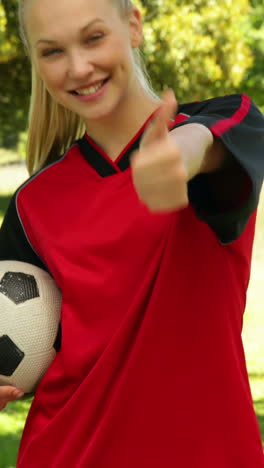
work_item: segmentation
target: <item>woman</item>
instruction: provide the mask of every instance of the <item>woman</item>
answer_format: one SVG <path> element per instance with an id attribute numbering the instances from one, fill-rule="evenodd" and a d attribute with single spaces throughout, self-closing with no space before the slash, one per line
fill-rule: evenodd
<path id="1" fill-rule="evenodd" d="M 138 64 L 136 51 L 142 40 L 141 16 L 128 0 L 21 0 L 20 5 L 22 32 L 32 60 L 33 79 L 28 154 L 29 169 L 34 175 L 14 195 L 1 230 L 0 258 L 27 261 L 49 271 L 63 293 L 61 348 L 36 393 L 22 439 L 17 468 L 146 468 L 259 468 L 264 466 L 260 435 L 252 404 L 241 338 L 241 327 L 249 274 L 257 203 L 263 177 L 263 117 L 246 95 L 233 96 L 177 106 L 173 93 L 168 90 L 160 100 L 148 85 Z M 3 406 L 12 396 L 13 389 L 2 387 L 0 395 Z"/>

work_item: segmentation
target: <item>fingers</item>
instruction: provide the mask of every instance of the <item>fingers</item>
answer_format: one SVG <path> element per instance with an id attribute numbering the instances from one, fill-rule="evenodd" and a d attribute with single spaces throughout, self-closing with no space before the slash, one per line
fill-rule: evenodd
<path id="1" fill-rule="evenodd" d="M 4 408 L 9 401 L 12 401 L 22 397 L 24 394 L 24 392 L 22 390 L 12 386 L 0 386 L 0 410 Z"/>
<path id="2" fill-rule="evenodd" d="M 163 92 L 162 97 L 162 105 L 160 109 L 157 114 L 157 125 L 161 124 L 160 125 L 160 127 L 166 129 L 166 133 L 168 130 L 168 124 L 171 118 L 175 119 L 175 115 L 177 111 L 177 106 L 178 106 L 176 98 L 174 93 L 171 89 L 167 89 Z"/>
<path id="3" fill-rule="evenodd" d="M 146 129 L 143 136 L 141 143 L 141 148 L 145 147 L 154 143 L 159 140 L 166 137 L 169 132 L 168 128 L 168 124 L 171 118 L 174 117 L 177 111 L 177 101 L 175 97 L 174 92 L 170 89 L 168 89 L 163 92 L 162 97 L 162 102 L 160 107 L 151 122 Z"/>

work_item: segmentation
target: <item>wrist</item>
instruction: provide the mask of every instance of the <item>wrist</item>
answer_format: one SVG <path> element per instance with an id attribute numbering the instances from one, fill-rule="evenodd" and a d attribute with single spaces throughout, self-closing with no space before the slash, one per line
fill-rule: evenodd
<path id="1" fill-rule="evenodd" d="M 210 130 L 202 124 L 194 123 L 190 123 L 175 129 L 171 131 L 171 136 L 176 144 L 186 169 L 188 181 L 200 173 L 210 171 L 211 157 L 212 149 L 214 145 L 214 138 Z"/>

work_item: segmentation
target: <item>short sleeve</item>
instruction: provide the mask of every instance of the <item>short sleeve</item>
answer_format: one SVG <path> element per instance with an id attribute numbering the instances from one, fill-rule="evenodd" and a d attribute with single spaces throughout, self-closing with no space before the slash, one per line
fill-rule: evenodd
<path id="1" fill-rule="evenodd" d="M 262 114 L 248 96 L 241 94 L 227 96 L 211 99 L 201 102 L 184 104 L 179 107 L 179 113 L 186 116 L 186 119 L 176 126 L 185 125 L 191 123 L 199 123 L 204 125 L 211 131 L 215 138 L 220 139 L 227 149 L 245 172 L 244 187 L 237 187 L 241 192 L 241 202 L 233 208 L 231 199 L 229 207 L 220 207 L 215 203 L 212 188 L 214 181 L 215 174 L 202 174 L 194 178 L 189 184 L 189 198 L 195 209 L 198 217 L 206 222 L 215 232 L 222 243 L 229 243 L 238 238 L 243 231 L 251 215 L 257 208 L 264 175 L 264 119 Z M 226 183 L 237 184 L 238 175 L 234 172 L 231 177 L 225 178 L 227 172 L 223 171 L 222 176 L 219 171 L 218 178 L 222 177 L 221 190 L 227 190 Z"/>

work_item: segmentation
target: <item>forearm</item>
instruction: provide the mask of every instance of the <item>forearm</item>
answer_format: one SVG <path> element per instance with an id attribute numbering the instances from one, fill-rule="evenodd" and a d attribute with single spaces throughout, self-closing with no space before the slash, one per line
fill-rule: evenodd
<path id="1" fill-rule="evenodd" d="M 180 154 L 184 161 L 188 176 L 188 180 L 190 180 L 197 175 L 201 173 L 207 173 L 216 171 L 225 167 L 229 164 L 232 159 L 230 154 L 221 141 L 215 138 L 214 137 L 208 128 L 201 124 L 194 123 L 182 126 L 175 129 L 171 132 L 171 136 L 177 144 Z"/>

